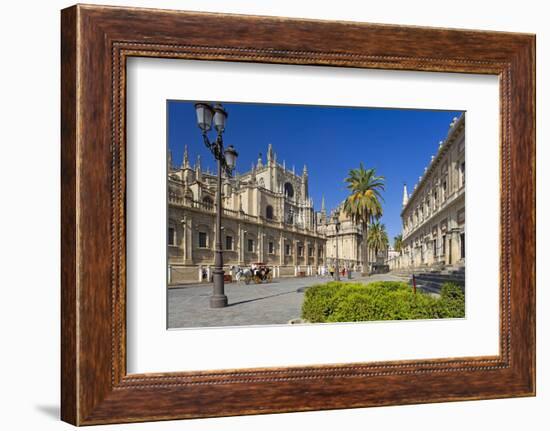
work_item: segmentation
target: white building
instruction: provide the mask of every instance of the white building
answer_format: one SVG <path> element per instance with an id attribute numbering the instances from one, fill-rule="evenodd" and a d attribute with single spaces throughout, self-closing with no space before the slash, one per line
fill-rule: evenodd
<path id="1" fill-rule="evenodd" d="M 388 260 L 391 269 L 415 267 L 454 265 L 464 264 L 465 256 L 465 183 L 466 179 L 465 164 L 465 117 L 463 113 L 451 123 L 446 139 L 440 143 L 437 153 L 432 159 L 409 196 L 406 185 L 404 187 L 401 217 L 403 225 L 403 250 L 401 255 Z"/>

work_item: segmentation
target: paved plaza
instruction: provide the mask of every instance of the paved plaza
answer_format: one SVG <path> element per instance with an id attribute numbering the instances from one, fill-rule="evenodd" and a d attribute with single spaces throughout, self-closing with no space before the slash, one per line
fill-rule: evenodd
<path id="1" fill-rule="evenodd" d="M 320 283 L 326 283 L 332 279 L 325 277 L 314 277 L 274 279 L 271 283 L 253 284 L 247 285 L 243 282 L 226 283 L 225 290 L 229 303 L 227 307 L 219 309 L 210 309 L 209 304 L 209 298 L 212 292 L 212 283 L 208 283 L 171 287 L 168 291 L 168 328 L 206 327 L 287 324 L 291 320 L 300 318 L 305 287 Z M 359 281 L 363 282 L 378 281 L 400 281 L 400 279 L 389 274 L 366 277 L 355 277 L 351 280 L 343 281 Z"/>

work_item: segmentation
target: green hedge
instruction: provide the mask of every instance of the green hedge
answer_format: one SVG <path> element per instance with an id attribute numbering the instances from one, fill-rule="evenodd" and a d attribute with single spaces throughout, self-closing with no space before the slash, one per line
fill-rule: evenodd
<path id="1" fill-rule="evenodd" d="M 339 282 L 331 282 L 319 285 L 315 285 L 307 289 L 302 307 L 302 318 L 312 323 L 335 322 L 349 322 L 379 320 L 397 320 L 451 318 L 463 318 L 465 314 L 465 301 L 464 294 L 459 286 L 451 283 L 444 284 L 439 298 L 419 291 L 415 294 L 406 282 L 373 282 L 368 284 Z"/>

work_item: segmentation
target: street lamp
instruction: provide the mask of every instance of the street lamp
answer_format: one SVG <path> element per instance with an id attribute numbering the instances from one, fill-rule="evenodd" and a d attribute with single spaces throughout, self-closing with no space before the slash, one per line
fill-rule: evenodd
<path id="1" fill-rule="evenodd" d="M 224 281 L 223 258 L 221 231 L 221 220 L 223 211 L 222 204 L 222 188 L 221 184 L 222 170 L 228 178 L 231 176 L 236 164 L 238 154 L 234 147 L 230 145 L 225 150 L 222 135 L 224 133 L 228 114 L 220 103 L 213 106 L 210 103 L 200 102 L 195 104 L 198 126 L 201 130 L 205 146 L 210 150 L 217 162 L 216 230 L 215 247 L 215 255 L 213 275 L 213 293 L 210 299 L 210 308 L 221 308 L 227 306 L 228 300 L 224 290 Z M 211 142 L 208 137 L 208 133 L 212 127 L 212 121 L 217 133 L 216 141 Z"/>
<path id="2" fill-rule="evenodd" d="M 336 236 L 335 240 L 336 244 L 336 255 L 335 274 L 335 279 L 336 281 L 340 281 L 339 269 L 338 242 L 338 236 L 340 229 L 339 211 L 335 211 L 333 215 L 333 219 L 335 226 Z"/>

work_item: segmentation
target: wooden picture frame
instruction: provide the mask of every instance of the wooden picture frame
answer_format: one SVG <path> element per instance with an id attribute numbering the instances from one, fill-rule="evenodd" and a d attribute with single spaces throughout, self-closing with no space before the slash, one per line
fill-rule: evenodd
<path id="1" fill-rule="evenodd" d="M 535 395 L 535 35 L 355 23 L 79 5 L 62 10 L 61 42 L 62 172 L 62 232 L 61 419 L 75 425 L 82 425 L 406 404 Z M 501 218 L 500 223 L 500 354 L 496 356 L 256 369 L 128 375 L 126 371 L 125 272 L 125 64 L 130 56 L 348 67 L 399 70 L 454 72 L 498 75 L 500 79 Z"/>

